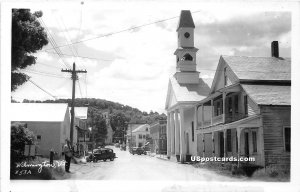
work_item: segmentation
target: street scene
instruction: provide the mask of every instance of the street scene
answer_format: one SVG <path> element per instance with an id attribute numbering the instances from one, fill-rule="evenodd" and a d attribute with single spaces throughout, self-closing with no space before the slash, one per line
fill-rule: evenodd
<path id="1" fill-rule="evenodd" d="M 186 181 L 243 181 L 244 179 L 231 178 L 227 176 L 223 176 L 211 171 L 203 169 L 199 170 L 194 168 L 190 165 L 184 164 L 179 164 L 175 162 L 168 162 L 163 156 L 137 155 L 133 155 L 126 151 L 122 151 L 118 148 L 112 146 L 108 146 L 113 149 L 116 154 L 118 158 L 113 161 L 105 161 L 107 162 L 100 161 L 96 163 L 78 164 L 72 164 L 70 169 L 71 173 L 69 179 L 94 180 L 145 180 L 143 181 L 151 180 L 155 180 L 159 181 L 163 180 Z"/>
<path id="2" fill-rule="evenodd" d="M 33 7 L 26 9 L 12 8 L 11 13 L 11 72 L 11 85 L 9 109 L 10 133 L 10 180 L 85 180 L 192 181 L 240 182 L 253 181 L 290 182 L 291 169 L 291 12 L 257 11 L 255 6 L 245 10 L 228 6 L 228 11 L 224 12 L 222 6 L 202 8 L 196 3 L 182 7 L 180 3 L 170 4 L 165 2 L 158 6 L 157 2 L 146 4 L 111 4 L 107 2 L 97 8 L 89 2 L 82 1 L 74 4 L 76 11 L 68 8 L 54 7 Z"/>

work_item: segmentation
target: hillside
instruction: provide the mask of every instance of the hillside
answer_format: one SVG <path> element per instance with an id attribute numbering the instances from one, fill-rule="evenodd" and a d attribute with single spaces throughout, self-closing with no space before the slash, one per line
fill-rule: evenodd
<path id="1" fill-rule="evenodd" d="M 152 112 L 152 111 L 149 113 L 140 111 L 139 109 L 135 108 L 115 102 L 105 100 L 101 99 L 91 98 L 79 98 L 75 99 L 75 106 L 78 107 L 88 107 L 101 113 L 107 110 L 110 114 L 114 114 L 119 113 L 124 114 L 126 118 L 129 123 L 148 123 L 150 124 L 156 121 L 161 118 L 166 120 L 166 115 L 162 113 L 162 114 L 157 113 L 159 112 Z M 71 105 L 71 99 L 67 99 L 47 100 L 43 101 L 27 100 L 26 99 L 22 101 L 25 103 L 68 103 L 70 107 Z"/>

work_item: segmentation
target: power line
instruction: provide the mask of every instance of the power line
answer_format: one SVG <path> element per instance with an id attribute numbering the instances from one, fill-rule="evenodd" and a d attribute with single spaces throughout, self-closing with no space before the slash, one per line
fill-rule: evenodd
<path id="1" fill-rule="evenodd" d="M 38 19 L 44 26 L 48 35 L 49 35 L 49 39 L 50 43 L 57 54 L 61 59 L 61 60 L 66 67 L 69 68 L 70 68 L 70 64 L 69 66 L 64 60 L 61 54 L 61 51 L 57 45 L 54 39 L 47 26 L 44 22 L 42 18 L 38 18 Z"/>
<path id="2" fill-rule="evenodd" d="M 56 100 L 57 98 L 53 95 L 38 85 L 33 81 L 29 79 L 28 81 L 35 85 L 37 87 L 41 90 L 46 93 L 52 97 Z"/>
<path id="3" fill-rule="evenodd" d="M 78 84 L 80 92 L 81 98 L 83 98 L 82 92 L 79 79 L 78 80 Z"/>
<path id="4" fill-rule="evenodd" d="M 76 44 L 83 43 L 83 42 L 92 40 L 105 37 L 110 36 L 124 32 L 130 31 L 134 29 L 145 27 L 151 25 L 163 22 L 174 19 L 179 17 L 180 16 L 175 16 L 173 17 L 169 17 L 171 18 L 164 19 L 149 23 L 133 27 L 132 27 L 118 31 L 97 36 L 92 38 L 80 40 L 80 41 L 73 42 L 72 44 Z M 60 45 L 56 47 L 58 48 L 68 46 L 68 44 L 64 44 L 66 45 Z M 51 50 L 54 48 L 50 48 L 48 49 L 44 49 L 47 50 Z M 196 13 L 196 12 L 192 12 L 195 13 Z M 196 11 L 198 12 L 200 11 Z"/>
<path id="5" fill-rule="evenodd" d="M 112 60 L 106 59 L 96 58 L 84 56 L 81 56 L 77 55 L 76 57 L 87 59 L 97 60 L 106 61 L 114 61 L 111 59 Z M 56 53 L 46 50 L 42 50 L 42 52 L 51 53 L 52 54 L 56 54 Z M 67 54 L 62 53 L 61 55 L 73 57 L 73 55 Z"/>
<path id="6" fill-rule="evenodd" d="M 38 62 L 36 62 L 36 64 L 45 66 L 53 68 L 60 69 L 60 67 L 58 67 L 51 65 L 46 64 Z"/>
<path id="7" fill-rule="evenodd" d="M 51 73 L 40 71 L 25 69 L 24 69 L 19 72 L 26 72 L 35 74 L 40 75 L 52 77 L 61 78 L 67 78 L 63 76 L 57 74 Z"/>

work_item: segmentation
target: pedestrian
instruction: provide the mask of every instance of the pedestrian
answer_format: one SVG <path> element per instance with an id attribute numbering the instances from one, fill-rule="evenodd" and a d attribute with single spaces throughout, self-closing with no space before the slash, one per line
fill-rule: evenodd
<path id="1" fill-rule="evenodd" d="M 66 144 L 64 146 L 64 151 L 66 163 L 65 164 L 65 171 L 69 173 L 70 173 L 69 168 L 70 170 L 70 166 L 72 155 L 72 150 L 70 144 L 70 142 L 67 138 L 66 140 Z"/>
<path id="2" fill-rule="evenodd" d="M 54 154 L 54 150 L 55 149 L 51 148 L 50 153 L 50 165 L 53 165 Z"/>

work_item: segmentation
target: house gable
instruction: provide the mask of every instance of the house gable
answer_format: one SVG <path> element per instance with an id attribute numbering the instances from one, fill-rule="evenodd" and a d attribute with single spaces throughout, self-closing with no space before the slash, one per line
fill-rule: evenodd
<path id="1" fill-rule="evenodd" d="M 229 86 L 238 82 L 239 80 L 235 73 L 234 73 L 230 67 L 225 61 L 221 55 L 216 71 L 213 81 L 210 94 L 211 93 L 213 93 L 220 89 L 224 88 L 225 82 L 225 73 L 227 77 L 227 86 Z M 226 69 L 226 74 L 225 71 L 225 67 Z"/>

